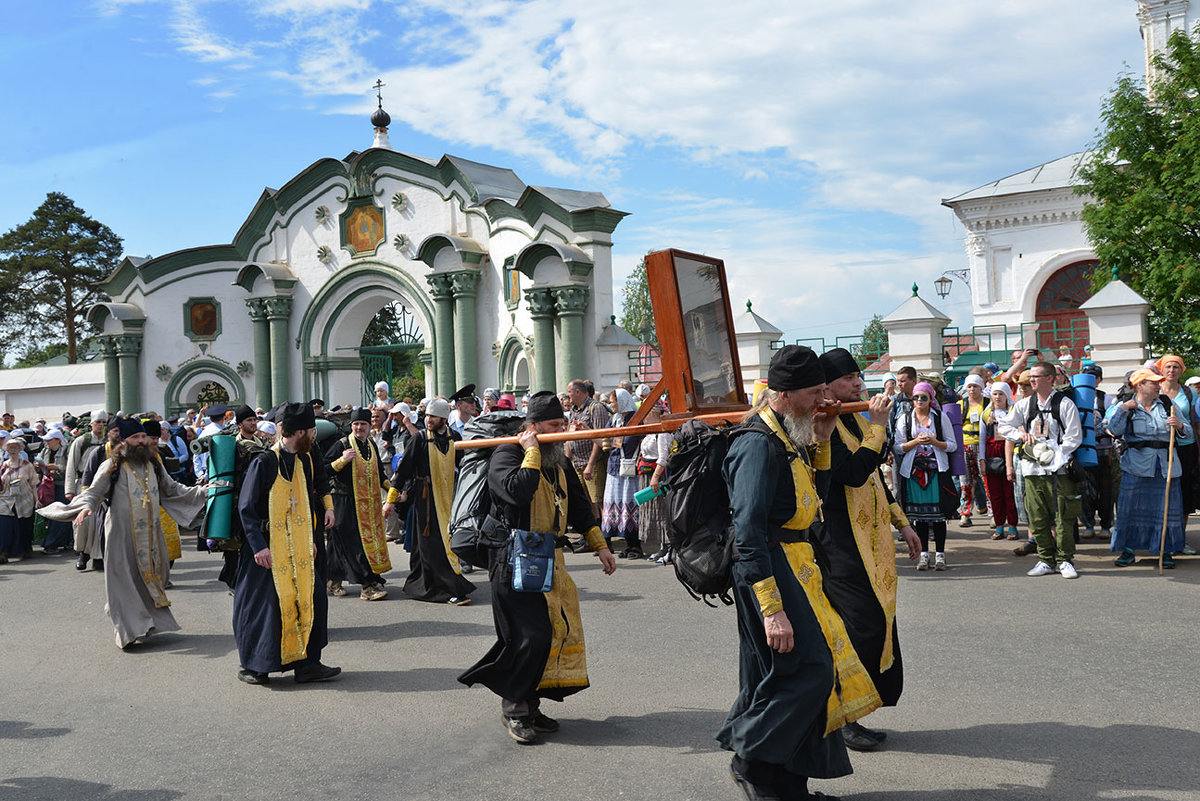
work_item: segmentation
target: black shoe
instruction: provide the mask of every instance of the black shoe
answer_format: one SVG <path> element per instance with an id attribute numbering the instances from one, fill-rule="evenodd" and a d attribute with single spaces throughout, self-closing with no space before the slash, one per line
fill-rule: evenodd
<path id="1" fill-rule="evenodd" d="M 314 666 L 308 667 L 303 669 L 299 668 L 295 670 L 295 683 L 306 683 L 326 681 L 330 680 L 337 676 L 341 673 L 341 668 L 328 666 L 318 663 Z"/>
<path id="2" fill-rule="evenodd" d="M 544 732 L 548 733 L 559 731 L 560 725 L 558 721 L 543 714 L 539 713 L 532 720 L 533 729 L 537 732 Z"/>
<path id="3" fill-rule="evenodd" d="M 639 549 L 634 548 L 626 551 L 622 554 L 623 558 L 630 559 L 644 559 L 644 553 Z"/>
<path id="4" fill-rule="evenodd" d="M 731 775 L 735 782 L 743 791 L 749 801 L 782 801 L 782 798 L 772 786 L 762 781 L 762 777 L 755 776 L 751 777 L 751 764 L 735 754 L 732 759 L 730 769 Z"/>
<path id="5" fill-rule="evenodd" d="M 98 572 L 103 572 L 104 568 L 104 563 L 103 559 L 98 558 L 93 560 L 93 569 Z"/>
<path id="6" fill-rule="evenodd" d="M 270 681 L 269 674 L 252 671 L 245 669 L 238 670 L 238 679 L 243 682 L 252 685 L 269 685 Z"/>
<path id="7" fill-rule="evenodd" d="M 880 742 L 864 733 L 857 730 L 848 724 L 842 727 L 841 731 L 845 745 L 848 749 L 863 752 L 875 750 L 879 746 Z"/>
<path id="8" fill-rule="evenodd" d="M 75 569 L 79 571 L 83 571 L 87 569 L 89 560 L 89 557 L 85 554 L 80 554 L 75 566 Z"/>
<path id="9" fill-rule="evenodd" d="M 1013 549 L 1013 556 L 1024 556 L 1036 553 L 1037 549 L 1036 543 L 1028 541 L 1027 542 Z"/>
<path id="10" fill-rule="evenodd" d="M 517 742 L 521 744 L 531 744 L 537 741 L 537 734 L 533 724 L 533 719 L 527 717 L 517 718 L 509 718 L 505 717 L 504 723 L 510 737 Z"/>

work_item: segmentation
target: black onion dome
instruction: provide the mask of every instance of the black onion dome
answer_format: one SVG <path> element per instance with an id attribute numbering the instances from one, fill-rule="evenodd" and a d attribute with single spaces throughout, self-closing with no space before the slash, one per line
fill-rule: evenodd
<path id="1" fill-rule="evenodd" d="M 390 125 L 391 119 L 387 112 L 382 109 L 382 107 L 378 107 L 369 118 L 373 126 L 379 128 L 384 128 Z"/>

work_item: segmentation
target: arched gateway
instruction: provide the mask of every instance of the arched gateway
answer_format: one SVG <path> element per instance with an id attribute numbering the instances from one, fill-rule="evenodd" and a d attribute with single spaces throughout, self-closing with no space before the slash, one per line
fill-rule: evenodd
<path id="1" fill-rule="evenodd" d="M 341 160 L 322 158 L 277 190 L 265 190 L 230 244 L 191 248 L 150 259 L 126 258 L 102 285 L 113 301 L 93 308 L 93 319 L 100 327 L 109 408 L 174 411 L 194 405 L 197 388 L 216 381 L 234 399 L 263 407 L 319 396 L 330 404 L 361 403 L 364 365 L 360 346 L 367 324 L 386 304 L 401 302 L 419 329 L 427 389 L 443 395 L 466 383 L 515 389 L 561 388 L 572 377 L 589 377 L 610 386 L 626 374 L 625 349 L 598 342 L 612 314 L 612 233 L 624 216 L 599 193 L 526 186 L 512 171 L 449 156 L 434 161 L 391 150 L 385 128 L 376 128 L 375 146 Z"/>

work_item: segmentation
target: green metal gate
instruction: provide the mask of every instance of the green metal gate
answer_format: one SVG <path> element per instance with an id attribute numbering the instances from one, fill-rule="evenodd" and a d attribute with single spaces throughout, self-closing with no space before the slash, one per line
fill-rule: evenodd
<path id="1" fill-rule="evenodd" d="M 381 380 L 390 384 L 392 377 L 392 359 L 390 354 L 361 353 L 362 365 L 362 405 L 370 405 L 375 399 L 374 385 Z"/>

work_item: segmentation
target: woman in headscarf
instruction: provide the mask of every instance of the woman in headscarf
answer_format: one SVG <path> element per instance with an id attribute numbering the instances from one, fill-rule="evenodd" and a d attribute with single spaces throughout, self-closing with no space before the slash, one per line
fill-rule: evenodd
<path id="1" fill-rule="evenodd" d="M 1182 357 L 1169 353 L 1159 359 L 1155 366 L 1164 379 L 1159 385 L 1161 394 L 1170 399 L 1175 407 L 1177 416 L 1189 422 L 1194 430 L 1200 419 L 1200 412 L 1197 396 L 1193 390 L 1180 382 L 1186 368 Z M 1200 508 L 1200 470 L 1197 441 L 1194 435 L 1190 437 L 1176 436 L 1176 459 L 1182 466 L 1181 487 L 1182 507 L 1185 517 Z"/>
<path id="2" fill-rule="evenodd" d="M 1177 408 L 1160 393 L 1160 384 L 1165 379 L 1151 370 L 1143 368 L 1133 372 L 1129 380 L 1136 397 L 1118 404 L 1109 422 L 1109 430 L 1124 441 L 1126 449 L 1121 458 L 1122 477 L 1117 509 L 1117 522 L 1110 550 L 1119 554 L 1114 563 L 1122 568 L 1135 562 L 1135 550 L 1144 549 L 1157 556 L 1161 544 L 1163 517 L 1166 513 L 1166 537 L 1163 561 L 1163 568 L 1174 568 L 1171 553 L 1181 551 L 1184 544 L 1184 516 L 1180 482 L 1182 467 L 1177 459 L 1171 463 L 1168 508 L 1163 510 L 1163 501 L 1167 494 L 1167 471 L 1169 462 L 1170 429 L 1174 427 L 1176 441 L 1194 436 L 1189 421 L 1179 416 Z"/>
<path id="3" fill-rule="evenodd" d="M 984 411 L 982 417 L 983 428 L 980 433 L 980 451 L 987 494 L 995 528 L 992 540 L 1000 540 L 1006 537 L 1005 525 L 1007 525 L 1007 538 L 1014 541 L 1019 537 L 1017 527 L 1018 517 L 1014 489 L 1015 468 L 1012 451 L 1009 443 L 997 433 L 997 424 L 1005 421 L 1011 412 L 1014 402 L 1011 388 L 1007 383 L 1000 381 L 992 384 L 990 393 L 991 403 Z"/>
<path id="4" fill-rule="evenodd" d="M 615 537 L 625 539 L 626 548 L 617 555 L 621 558 L 643 558 L 638 529 L 638 510 L 634 496 L 639 489 L 636 465 L 642 436 L 614 438 L 606 469 L 607 477 L 602 508 L 602 520 L 601 527 L 603 535 L 610 544 Z M 611 424 L 614 428 L 626 425 L 636 411 L 636 404 L 631 393 L 623 388 L 615 391 L 616 407 Z M 622 476 L 622 461 L 629 467 Z"/>
<path id="5" fill-rule="evenodd" d="M 917 565 L 917 571 L 930 569 L 929 537 L 932 530 L 936 542 L 932 568 L 945 571 L 946 516 L 942 509 L 940 475 L 950 470 L 948 454 L 957 450 L 957 442 L 951 422 L 935 405 L 935 389 L 929 382 L 923 381 L 916 384 L 912 392 L 913 412 L 897 418 L 894 447 L 900 492 L 904 511 L 920 538 L 922 550 Z"/>

